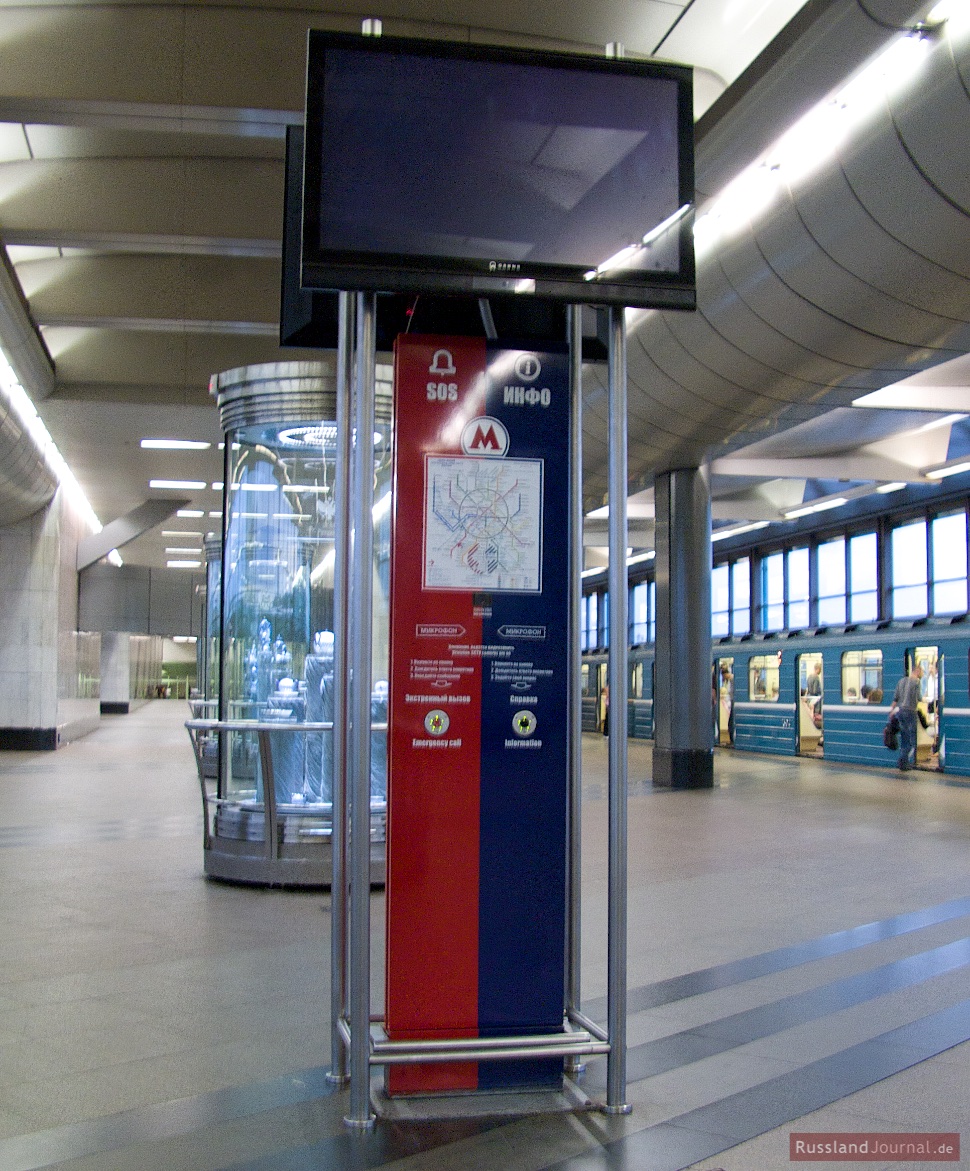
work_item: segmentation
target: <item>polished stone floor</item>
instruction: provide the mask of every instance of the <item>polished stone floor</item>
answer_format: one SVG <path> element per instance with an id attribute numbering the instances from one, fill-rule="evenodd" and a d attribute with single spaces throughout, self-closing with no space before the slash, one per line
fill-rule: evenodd
<path id="1" fill-rule="evenodd" d="M 653 792 L 649 745 L 630 743 L 629 1116 L 611 1118 L 592 1108 L 513 1114 L 440 1110 L 436 1121 L 395 1112 L 362 1136 L 343 1127 L 347 1100 L 329 1085 L 329 898 L 325 893 L 263 892 L 206 882 L 201 873 L 201 809 L 183 704 L 165 700 L 104 721 L 101 730 L 55 753 L 3 753 L 0 767 L 0 1170 L 58 1167 L 73 1171 L 289 1171 L 390 1167 L 397 1171 L 676 1170 L 691 1166 L 739 1171 L 787 1165 L 791 1132 L 963 1132 L 970 1152 L 970 788 L 933 773 L 897 773 L 889 754 L 866 769 L 718 751 L 714 792 Z M 606 741 L 590 736 L 584 744 L 583 990 L 586 1013 L 602 1021 L 605 1011 Z M 373 895 L 374 1004 L 381 1004 L 382 895 Z M 581 1086 L 591 1103 L 603 1097 L 603 1062 L 590 1064 Z"/>

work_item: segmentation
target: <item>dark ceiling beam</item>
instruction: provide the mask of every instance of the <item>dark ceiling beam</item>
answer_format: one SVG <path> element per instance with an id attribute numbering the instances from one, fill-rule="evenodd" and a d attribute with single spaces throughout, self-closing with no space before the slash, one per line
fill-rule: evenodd
<path id="1" fill-rule="evenodd" d="M 77 568 L 79 572 L 100 560 L 113 550 L 118 549 L 168 519 L 178 510 L 186 507 L 190 502 L 186 499 L 159 498 L 146 501 L 128 513 L 105 526 L 99 533 L 86 537 L 79 543 L 77 557 Z"/>

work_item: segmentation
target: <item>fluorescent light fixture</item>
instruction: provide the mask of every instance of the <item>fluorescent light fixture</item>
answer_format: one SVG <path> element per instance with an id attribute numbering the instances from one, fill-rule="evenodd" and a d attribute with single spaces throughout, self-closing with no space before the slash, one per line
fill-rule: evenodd
<path id="1" fill-rule="evenodd" d="M 907 486 L 905 482 L 892 482 L 876 486 L 876 492 L 880 494 L 889 494 L 905 488 Z"/>
<path id="2" fill-rule="evenodd" d="M 670 228 L 674 226 L 691 208 L 691 204 L 688 203 L 683 205 L 654 228 L 643 236 L 642 241 L 643 245 L 648 245 L 665 233 Z"/>
<path id="3" fill-rule="evenodd" d="M 374 505 L 372 511 L 372 518 L 375 523 L 389 513 L 391 503 L 391 492 L 387 491 Z"/>
<path id="4" fill-rule="evenodd" d="M 209 511 L 208 516 L 213 519 L 222 519 L 223 515 L 221 511 Z"/>
<path id="5" fill-rule="evenodd" d="M 739 230 L 773 202 L 778 191 L 804 178 L 832 156 L 851 133 L 884 103 L 889 93 L 909 81 L 924 63 L 933 40 L 920 29 L 896 37 L 842 88 L 810 109 L 756 160 L 733 180 L 707 206 L 695 223 L 695 249 L 699 257 L 721 237 Z M 958 10 L 967 11 L 967 0 L 948 0 L 930 13 L 930 22 L 954 16 Z"/>
<path id="6" fill-rule="evenodd" d="M 222 491 L 224 486 L 223 482 L 214 482 L 211 484 L 211 488 L 216 491 Z"/>
<path id="7" fill-rule="evenodd" d="M 608 569 L 608 566 L 603 566 L 599 567 L 593 567 L 585 569 L 581 573 L 581 577 L 584 578 L 601 574 L 606 573 Z"/>
<path id="8" fill-rule="evenodd" d="M 735 536 L 762 529 L 768 526 L 770 522 L 766 521 L 759 521 L 723 529 L 719 529 L 713 532 L 711 538 L 711 542 L 714 543 Z"/>
<path id="9" fill-rule="evenodd" d="M 184 555 L 192 555 L 201 556 L 203 550 L 195 548 L 171 547 L 165 547 L 165 554 Z"/>
<path id="10" fill-rule="evenodd" d="M 275 492 L 279 490 L 279 485 L 276 483 L 233 483 L 230 488 L 234 491 L 262 493 Z M 221 489 L 222 484 L 218 485 Z"/>
<path id="11" fill-rule="evenodd" d="M 22 386 L 7 358 L 5 350 L 0 347 L 0 380 L 15 417 L 35 442 L 48 466 L 93 534 L 101 533 L 103 527 L 75 476 L 67 464 L 38 413 L 30 396 Z"/>
<path id="12" fill-rule="evenodd" d="M 180 518 L 200 518 L 204 516 L 204 511 L 198 510 L 183 509 L 176 512 L 176 516 Z"/>
<path id="13" fill-rule="evenodd" d="M 940 479 L 965 472 L 970 470 L 970 461 L 964 460 L 963 461 L 929 470 L 924 471 L 925 478 L 935 480 Z"/>
<path id="14" fill-rule="evenodd" d="M 235 519 L 268 519 L 268 513 L 262 512 L 239 512 L 235 514 Z"/>
<path id="15" fill-rule="evenodd" d="M 162 530 L 161 533 L 162 536 L 174 537 L 187 539 L 194 538 L 202 539 L 202 532 L 182 530 Z"/>
<path id="16" fill-rule="evenodd" d="M 822 500 L 806 506 L 785 512 L 783 516 L 787 519 L 794 519 L 840 507 L 848 503 L 847 497 L 836 497 L 834 498 Z"/>
<path id="17" fill-rule="evenodd" d="M 206 488 L 206 482 L 179 480 L 153 479 L 149 481 L 149 487 L 155 489 L 161 489 L 195 491 Z"/>
<path id="18" fill-rule="evenodd" d="M 202 562 L 198 560 L 168 560 L 166 564 L 168 568 L 174 568 L 178 569 L 182 568 L 189 569 L 199 568 Z"/>
<path id="19" fill-rule="evenodd" d="M 627 558 L 626 563 L 627 567 L 640 563 L 641 563 L 655 559 L 655 549 L 647 552 L 635 555 Z"/>
<path id="20" fill-rule="evenodd" d="M 642 244 L 632 244 L 624 247 L 606 260 L 597 266 L 591 277 L 590 273 L 584 274 L 585 279 L 591 279 L 606 272 L 622 266 L 641 250 Z"/>
<path id="21" fill-rule="evenodd" d="M 172 641 L 176 643 L 189 643 L 193 644 L 197 642 L 197 636 L 173 636 Z"/>
<path id="22" fill-rule="evenodd" d="M 967 418 L 967 414 L 956 413 L 952 413 L 924 424 L 910 434 L 917 434 L 929 432 L 946 426 L 950 426 Z"/>
<path id="23" fill-rule="evenodd" d="M 205 450 L 211 447 L 211 443 L 203 441 L 172 439 L 163 439 L 141 438 L 140 447 L 147 449 L 176 450 Z"/>
<path id="24" fill-rule="evenodd" d="M 304 494 L 328 494 L 331 488 L 327 485 L 322 485 L 286 484 L 282 488 L 283 493 Z"/>
<path id="25" fill-rule="evenodd" d="M 314 567 L 310 575 L 310 581 L 312 585 L 316 585 L 325 575 L 332 575 L 334 571 L 336 553 L 335 549 L 331 549 L 326 553 L 317 566 Z"/>
<path id="26" fill-rule="evenodd" d="M 109 563 L 118 568 L 122 567 L 124 563 L 117 549 L 112 549 L 107 555 L 106 559 L 107 559 Z"/>

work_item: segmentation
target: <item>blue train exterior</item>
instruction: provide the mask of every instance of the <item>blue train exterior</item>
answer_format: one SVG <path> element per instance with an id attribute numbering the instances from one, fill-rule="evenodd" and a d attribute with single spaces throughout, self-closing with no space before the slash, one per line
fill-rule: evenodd
<path id="1" fill-rule="evenodd" d="M 914 623 L 885 623 L 834 630 L 805 631 L 714 641 L 712 659 L 712 732 L 715 744 L 774 755 L 811 755 L 849 764 L 891 766 L 896 760 L 882 740 L 894 688 L 914 655 L 925 668 L 923 685 L 928 691 L 923 707 L 927 725 L 918 734 L 918 764 L 957 776 L 970 776 L 970 618 L 963 616 L 951 621 L 928 619 Z M 653 646 L 638 646 L 630 649 L 631 693 L 627 722 L 629 736 L 649 739 L 653 733 Z M 606 654 L 584 654 L 583 731 L 601 731 L 602 722 L 601 688 L 606 676 Z M 812 696 L 809 681 L 820 661 L 820 696 Z"/>

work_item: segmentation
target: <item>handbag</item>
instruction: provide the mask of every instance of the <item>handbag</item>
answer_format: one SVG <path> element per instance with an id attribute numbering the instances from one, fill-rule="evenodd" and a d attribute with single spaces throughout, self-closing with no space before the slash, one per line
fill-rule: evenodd
<path id="1" fill-rule="evenodd" d="M 899 721 L 898 716 L 894 713 L 888 720 L 883 733 L 883 741 L 886 748 L 894 751 L 898 749 L 899 743 Z"/>

